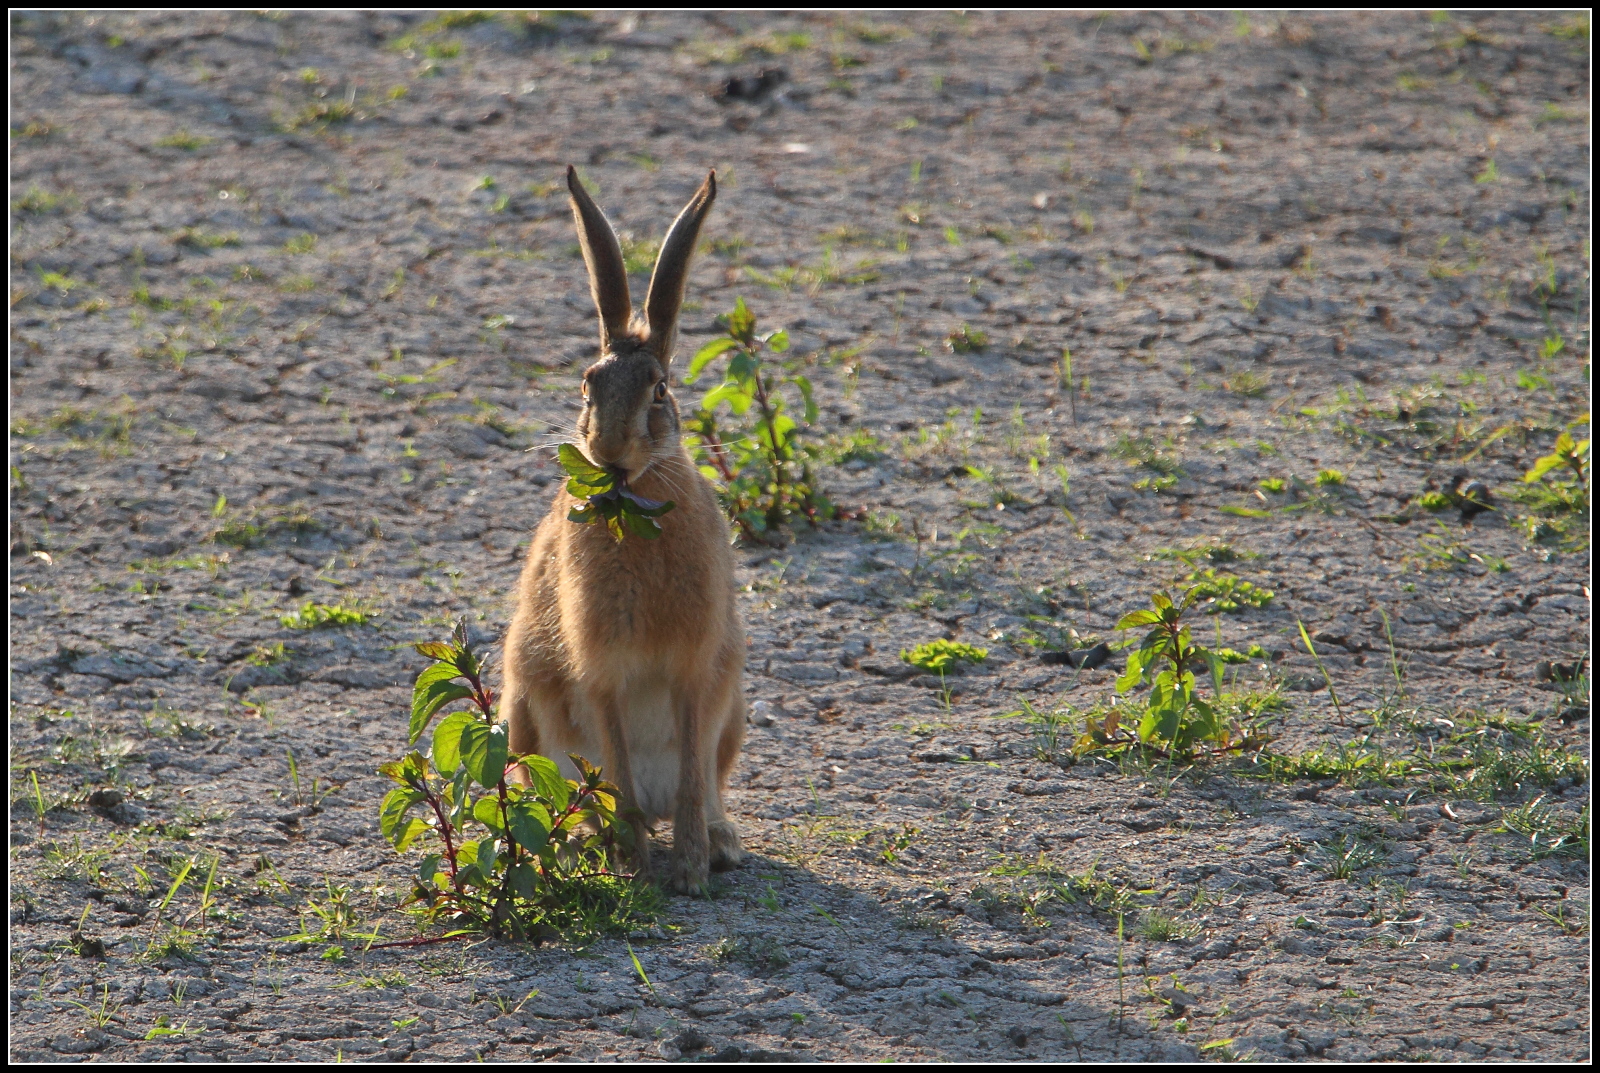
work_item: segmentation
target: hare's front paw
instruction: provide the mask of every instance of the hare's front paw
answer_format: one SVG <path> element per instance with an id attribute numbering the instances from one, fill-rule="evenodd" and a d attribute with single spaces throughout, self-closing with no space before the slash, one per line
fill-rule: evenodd
<path id="1" fill-rule="evenodd" d="M 702 897 L 706 895 L 709 878 L 708 856 L 703 843 L 696 847 L 699 851 L 679 852 L 676 848 L 673 855 L 672 886 L 677 893 Z"/>
<path id="2" fill-rule="evenodd" d="M 713 822 L 708 825 L 708 832 L 710 847 L 710 868 L 715 871 L 724 871 L 736 868 L 741 864 L 744 854 L 739 834 L 732 821 L 722 820 Z"/>

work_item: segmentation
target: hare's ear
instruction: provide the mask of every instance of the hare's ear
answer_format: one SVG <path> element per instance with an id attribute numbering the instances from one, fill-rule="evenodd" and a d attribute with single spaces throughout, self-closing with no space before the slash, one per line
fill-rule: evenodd
<path id="1" fill-rule="evenodd" d="M 670 362 L 677 318 L 684 295 L 688 268 L 703 223 L 717 194 L 714 169 L 672 225 L 663 243 L 651 280 L 646 300 L 646 317 L 650 332 L 650 347 L 665 371 Z"/>
<path id="2" fill-rule="evenodd" d="M 567 182 L 582 253 L 587 266 L 593 299 L 600 317 L 602 347 L 609 347 L 612 340 L 626 333 L 631 315 L 631 306 L 624 262 L 618 239 L 611 225 L 580 183 L 574 167 L 568 165 Z"/>

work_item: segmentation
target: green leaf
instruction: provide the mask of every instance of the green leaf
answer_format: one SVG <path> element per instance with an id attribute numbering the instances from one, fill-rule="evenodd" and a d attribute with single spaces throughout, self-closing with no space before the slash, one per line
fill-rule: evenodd
<path id="1" fill-rule="evenodd" d="M 481 725 L 471 712 L 456 712 L 446 717 L 435 729 L 433 741 L 433 764 L 442 775 L 452 775 L 461 765 L 461 740 L 468 726 Z"/>
<path id="2" fill-rule="evenodd" d="M 790 346 L 790 338 L 785 329 L 778 329 L 767 337 L 765 341 L 767 346 L 775 353 L 785 352 Z"/>
<path id="3" fill-rule="evenodd" d="M 812 383 L 805 376 L 794 376 L 791 380 L 801 392 L 804 402 L 804 417 L 807 424 L 815 424 L 818 417 L 818 408 L 814 399 Z"/>
<path id="4" fill-rule="evenodd" d="M 1149 610 L 1137 610 L 1126 615 L 1113 627 L 1118 630 L 1130 629 L 1137 626 L 1160 622 L 1160 616 L 1157 612 Z"/>
<path id="5" fill-rule="evenodd" d="M 569 802 L 569 784 L 554 761 L 541 755 L 534 754 L 524 758 L 523 762 L 529 774 L 531 783 L 538 794 L 550 802 L 556 812 L 565 810 Z"/>
<path id="6" fill-rule="evenodd" d="M 397 787 L 386 794 L 380 805 L 380 831 L 385 838 L 393 843 L 397 841 L 397 833 L 407 812 L 411 807 L 425 799 L 423 794 L 406 787 Z"/>
<path id="7" fill-rule="evenodd" d="M 418 869 L 418 878 L 425 883 L 431 883 L 434 877 L 439 872 L 443 857 L 437 853 L 432 853 L 425 856 L 420 863 Z"/>
<path id="8" fill-rule="evenodd" d="M 597 494 L 612 491 L 617 481 L 612 473 L 591 463 L 574 444 L 564 443 L 558 447 L 559 462 L 568 474 L 567 490 L 573 495 L 581 499 Z"/>
<path id="9" fill-rule="evenodd" d="M 1567 460 L 1560 454 L 1551 454 L 1537 459 L 1532 467 L 1523 477 L 1524 483 L 1535 483 L 1553 470 L 1564 465 Z"/>
<path id="10" fill-rule="evenodd" d="M 538 893 L 538 874 L 531 863 L 523 861 L 514 865 L 508 870 L 509 886 L 512 894 L 516 897 L 528 900 L 534 899 Z"/>
<path id="11" fill-rule="evenodd" d="M 1124 674 L 1117 679 L 1115 687 L 1117 693 L 1126 693 L 1140 683 L 1144 676 L 1144 667 L 1148 659 L 1145 649 L 1141 649 L 1130 653 L 1127 658 Z"/>
<path id="12" fill-rule="evenodd" d="M 1221 512 L 1237 516 L 1255 518 L 1261 518 L 1270 517 L 1272 513 L 1270 510 L 1226 505 L 1218 508 Z"/>
<path id="13" fill-rule="evenodd" d="M 471 696 L 471 687 L 453 682 L 460 675 L 454 663 L 439 662 L 430 666 L 418 676 L 413 693 L 413 706 L 410 720 L 408 744 L 414 744 L 420 736 L 431 718 L 442 707 L 456 700 Z"/>
<path id="14" fill-rule="evenodd" d="M 532 853 L 537 854 L 544 846 L 548 840 L 553 821 L 548 811 L 535 801 L 521 799 L 509 807 L 507 828 L 516 842 Z"/>
<path id="15" fill-rule="evenodd" d="M 471 798 L 467 790 L 470 780 L 470 775 L 464 766 L 460 766 L 453 775 L 450 790 L 451 809 L 448 819 L 453 827 L 460 828 L 469 814 L 471 806 Z"/>
<path id="16" fill-rule="evenodd" d="M 694 382 L 706 365 L 727 350 L 738 345 L 735 339 L 727 337 L 721 337 L 712 340 L 700 348 L 693 357 L 683 377 L 683 383 L 688 384 Z"/>
<path id="17" fill-rule="evenodd" d="M 423 820 L 413 816 L 393 839 L 397 852 L 403 853 L 416 838 L 429 830 L 429 825 Z"/>
<path id="18" fill-rule="evenodd" d="M 503 832 L 505 826 L 502 819 L 500 805 L 498 799 L 492 795 L 486 795 L 478 800 L 475 804 L 473 810 L 474 817 L 497 835 Z"/>
<path id="19" fill-rule="evenodd" d="M 420 653 L 434 660 L 453 664 L 457 651 L 452 645 L 442 642 L 416 642 L 413 647 Z"/>
<path id="20" fill-rule="evenodd" d="M 734 415 L 743 415 L 754 401 L 754 397 L 737 382 L 731 380 L 705 394 L 701 402 L 702 408 L 709 411 L 715 409 L 720 403 L 727 402 Z"/>
<path id="21" fill-rule="evenodd" d="M 475 721 L 463 729 L 461 736 L 461 760 L 464 767 L 474 780 L 486 788 L 494 788 L 503 778 L 508 756 L 508 749 L 504 724 L 489 726 Z"/>
<path id="22" fill-rule="evenodd" d="M 754 388 L 753 379 L 759 367 L 757 358 L 747 351 L 742 351 L 731 359 L 728 368 L 728 379 L 738 383 L 744 390 L 750 390 Z"/>
<path id="23" fill-rule="evenodd" d="M 728 332 L 731 337 L 742 342 L 752 342 L 754 338 L 754 329 L 757 322 L 755 317 L 749 310 L 742 297 L 738 297 L 736 301 L 735 309 L 731 313 L 726 315 L 726 320 Z"/>

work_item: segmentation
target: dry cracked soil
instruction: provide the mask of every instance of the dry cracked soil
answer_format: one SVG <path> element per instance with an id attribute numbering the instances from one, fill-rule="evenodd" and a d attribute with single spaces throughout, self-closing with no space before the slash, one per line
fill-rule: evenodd
<path id="1" fill-rule="evenodd" d="M 1589 1054 L 1588 520 L 1573 478 L 1521 479 L 1564 429 L 1588 437 L 1589 19 L 1563 14 L 338 15 L 12 13 L 10 523 L 10 1057 L 15 1060 L 629 1059 L 1586 1060 Z M 737 297 L 791 336 L 821 408 L 808 433 L 840 517 L 737 552 L 753 720 L 729 793 L 751 857 L 703 899 L 669 898 L 656 924 L 583 947 L 473 941 L 373 950 L 340 934 L 416 935 L 399 902 L 415 866 L 378 836 L 379 763 L 403 752 L 416 640 L 440 638 L 460 615 L 486 645 L 501 637 L 520 560 L 559 474 L 547 445 L 571 421 L 596 329 L 560 176 L 576 163 L 640 262 L 709 166 L 723 183 L 690 283 L 680 354 L 701 346 Z M 1122 657 L 1075 669 L 1058 654 L 1120 639 L 1115 624 L 1160 589 L 1210 585 L 1195 639 L 1232 648 L 1228 710 L 1272 736 L 1265 748 L 1189 762 L 1082 741 L 1086 719 L 1138 708 L 1146 693 L 1115 694 Z M 904 663 L 900 651 L 940 637 L 987 648 L 987 659 L 941 681 Z M 282 621 L 309 601 L 363 613 L 365 622 L 296 630 Z"/>

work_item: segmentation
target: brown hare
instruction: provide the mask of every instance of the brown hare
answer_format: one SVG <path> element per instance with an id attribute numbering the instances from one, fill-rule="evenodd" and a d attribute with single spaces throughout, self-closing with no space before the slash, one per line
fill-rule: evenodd
<path id="1" fill-rule="evenodd" d="M 598 762 L 621 791 L 620 809 L 638 808 L 647 824 L 669 817 L 673 824 L 672 885 L 681 893 L 704 893 L 709 869 L 730 869 L 742 860 L 741 841 L 722 804 L 723 787 L 743 740 L 746 712 L 742 683 L 746 639 L 737 613 L 730 531 L 715 494 L 681 443 L 679 410 L 669 384 L 675 330 L 691 256 L 717 191 L 713 171 L 672 225 L 662 245 L 640 319 L 633 316 L 621 248 L 613 229 L 568 167 L 567 184 L 600 324 L 599 359 L 584 372 L 574 446 L 640 496 L 675 502 L 656 539 L 614 539 L 606 526 L 567 520 L 579 500 L 561 488 L 535 534 L 519 584 L 518 605 L 505 641 L 503 707 L 512 751 L 550 755 L 572 778 L 567 752 Z M 649 842 L 641 829 L 633 866 L 649 869 Z"/>

